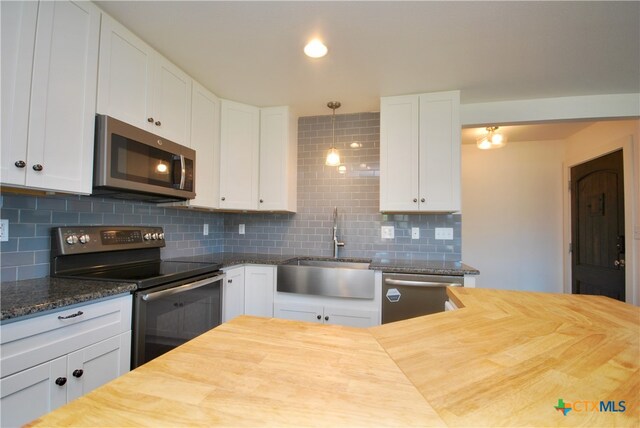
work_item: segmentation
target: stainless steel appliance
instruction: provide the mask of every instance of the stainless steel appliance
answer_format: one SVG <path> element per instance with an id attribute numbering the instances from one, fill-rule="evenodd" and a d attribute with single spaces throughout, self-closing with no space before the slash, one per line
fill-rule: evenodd
<path id="1" fill-rule="evenodd" d="M 463 276 L 428 275 L 383 273 L 382 280 L 383 284 L 382 295 L 382 324 L 444 311 L 445 303 L 448 299 L 446 292 L 446 286 L 463 286 Z"/>
<path id="2" fill-rule="evenodd" d="M 159 202 L 169 202 L 195 198 L 195 151 L 108 116 L 96 115 L 96 134 L 94 158 L 94 194 L 107 194 L 111 197 Z"/>
<path id="3" fill-rule="evenodd" d="M 51 276 L 127 282 L 135 282 L 138 288 L 134 295 L 132 354 L 132 369 L 221 324 L 222 282 L 224 277 L 219 264 L 170 260 L 161 260 L 160 248 L 165 246 L 163 229 L 158 227 L 96 226 L 52 227 Z"/>

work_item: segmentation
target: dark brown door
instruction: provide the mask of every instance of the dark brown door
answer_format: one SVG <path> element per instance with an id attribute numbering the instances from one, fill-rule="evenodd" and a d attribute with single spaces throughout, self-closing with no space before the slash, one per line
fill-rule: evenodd
<path id="1" fill-rule="evenodd" d="M 572 233 L 572 293 L 602 295 L 625 301 L 624 243 L 624 206 L 623 159 L 621 150 L 571 168 L 571 211 Z"/>

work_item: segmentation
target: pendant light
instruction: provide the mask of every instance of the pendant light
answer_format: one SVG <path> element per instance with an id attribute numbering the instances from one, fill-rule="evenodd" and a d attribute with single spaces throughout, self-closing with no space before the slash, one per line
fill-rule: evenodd
<path id="1" fill-rule="evenodd" d="M 490 127 L 486 127 L 487 134 L 477 139 L 477 148 L 484 150 L 499 148 L 506 146 L 506 137 L 502 134 L 498 132 L 499 126 L 492 126 Z"/>
<path id="2" fill-rule="evenodd" d="M 327 154 L 325 163 L 329 166 L 336 166 L 340 165 L 340 156 L 338 151 L 335 147 L 335 110 L 341 106 L 341 103 L 337 101 L 332 101 L 326 105 L 333 110 L 332 121 L 333 134 L 332 145 Z"/>

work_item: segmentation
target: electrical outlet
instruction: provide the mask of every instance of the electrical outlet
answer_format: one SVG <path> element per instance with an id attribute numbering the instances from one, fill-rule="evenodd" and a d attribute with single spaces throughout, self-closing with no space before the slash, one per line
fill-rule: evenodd
<path id="1" fill-rule="evenodd" d="M 3 220 L 0 220 L 0 242 L 7 242 L 9 239 L 9 220 L 5 219 L 1 219 Z"/>
<path id="2" fill-rule="evenodd" d="M 239 233 L 240 235 L 244 235 L 245 233 L 245 224 L 239 224 Z"/>
<path id="3" fill-rule="evenodd" d="M 208 224 L 204 224 L 203 227 L 203 235 L 206 236 L 209 234 L 209 226 Z"/>
<path id="4" fill-rule="evenodd" d="M 453 238 L 453 228 L 435 228 L 435 239 L 448 240 L 452 240 Z"/>
<path id="5" fill-rule="evenodd" d="M 420 231 L 419 227 L 412 227 L 411 231 L 411 235 L 412 239 L 419 239 L 420 237 Z"/>
<path id="6" fill-rule="evenodd" d="M 394 239 L 394 226 L 381 226 L 381 238 L 384 239 Z"/>

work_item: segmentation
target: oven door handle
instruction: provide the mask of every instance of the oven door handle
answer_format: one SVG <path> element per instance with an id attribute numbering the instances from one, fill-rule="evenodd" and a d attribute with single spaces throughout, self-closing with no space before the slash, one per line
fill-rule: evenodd
<path id="1" fill-rule="evenodd" d="M 180 286 L 159 291 L 150 293 L 142 294 L 141 298 L 145 301 L 151 301 L 156 300 L 161 298 L 199 288 L 207 285 L 224 279 L 227 274 L 223 274 L 201 280 L 191 283 Z"/>

